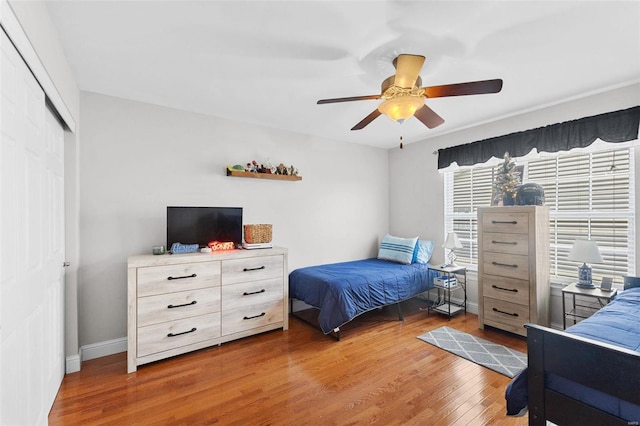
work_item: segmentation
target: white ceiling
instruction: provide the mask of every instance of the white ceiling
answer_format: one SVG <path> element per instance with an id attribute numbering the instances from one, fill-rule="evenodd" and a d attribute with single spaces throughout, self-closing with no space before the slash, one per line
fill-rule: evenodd
<path id="1" fill-rule="evenodd" d="M 80 89 L 104 94 L 231 119 L 329 139 L 386 148 L 397 147 L 400 135 L 409 143 L 640 81 L 640 2 L 636 1 L 384 1 L 182 1 L 72 1 L 49 1 L 49 10 Z M 427 58 L 421 73 L 424 86 L 498 78 L 505 80 L 502 93 L 425 100 L 446 122 L 431 131 L 414 118 L 400 125 L 381 115 L 362 131 L 349 130 L 381 102 L 373 100 L 317 106 L 317 99 L 379 94 L 381 81 L 395 72 L 391 62 L 398 53 L 421 54 Z"/>

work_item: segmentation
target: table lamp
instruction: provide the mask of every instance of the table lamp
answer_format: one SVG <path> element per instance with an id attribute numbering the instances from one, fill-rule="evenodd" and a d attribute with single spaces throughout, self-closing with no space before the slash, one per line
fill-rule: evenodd
<path id="1" fill-rule="evenodd" d="M 449 250 L 447 257 L 447 263 L 443 267 L 455 266 L 454 262 L 456 258 L 456 256 L 454 252 L 455 250 L 463 247 L 458 238 L 457 234 L 454 232 L 450 232 L 447 236 L 445 242 L 442 247 Z"/>
<path id="2" fill-rule="evenodd" d="M 579 239 L 574 242 L 574 243 L 567 260 L 583 262 L 583 265 L 578 268 L 579 273 L 577 287 L 590 289 L 594 289 L 596 288 L 592 281 L 592 267 L 588 264 L 595 263 L 604 263 L 598 247 L 595 241 Z"/>

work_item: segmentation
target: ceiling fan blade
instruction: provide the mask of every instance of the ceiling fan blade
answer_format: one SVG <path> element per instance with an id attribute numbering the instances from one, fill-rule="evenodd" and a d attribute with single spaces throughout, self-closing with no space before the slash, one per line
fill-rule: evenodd
<path id="1" fill-rule="evenodd" d="M 396 71 L 394 85 L 399 87 L 412 89 L 415 84 L 425 60 L 425 56 L 405 54 L 401 54 L 393 61 Z"/>
<path id="2" fill-rule="evenodd" d="M 367 95 L 365 96 L 347 97 L 341 98 L 325 99 L 319 100 L 318 99 L 317 104 L 322 104 L 333 103 L 344 102 L 364 100 L 372 100 L 379 99 L 381 95 Z"/>
<path id="3" fill-rule="evenodd" d="M 359 130 L 365 127 L 375 119 L 382 114 L 381 113 L 378 109 L 376 109 L 357 124 L 350 130 Z"/>
<path id="4" fill-rule="evenodd" d="M 471 82 L 434 86 L 423 88 L 425 92 L 425 96 L 428 98 L 455 96 L 480 94 L 497 93 L 501 91 L 503 83 L 502 79 L 495 79 L 491 80 L 487 80 Z"/>
<path id="5" fill-rule="evenodd" d="M 442 118 L 430 108 L 426 104 L 414 112 L 414 116 L 430 129 L 434 128 L 444 123 L 444 119 Z"/>

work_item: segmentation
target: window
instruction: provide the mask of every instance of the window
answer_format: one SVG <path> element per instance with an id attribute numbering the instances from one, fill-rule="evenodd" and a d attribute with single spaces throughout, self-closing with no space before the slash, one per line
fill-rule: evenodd
<path id="1" fill-rule="evenodd" d="M 622 284 L 622 275 L 635 275 L 635 201 L 633 148 L 621 148 L 579 153 L 535 154 L 522 159 L 516 159 L 517 165 L 524 165 L 524 181 L 538 183 L 544 187 L 546 203 L 550 210 L 550 230 L 551 244 L 549 252 L 552 277 L 567 281 L 576 279 L 578 263 L 567 260 L 574 239 L 587 237 L 598 242 L 604 263 L 592 265 L 594 282 L 599 282 L 604 276 L 613 278 L 615 283 Z M 445 225 L 447 232 L 456 231 L 463 245 L 462 249 L 456 250 L 457 262 L 469 265 L 477 265 L 477 207 L 490 206 L 495 165 L 483 165 L 445 172 Z"/>

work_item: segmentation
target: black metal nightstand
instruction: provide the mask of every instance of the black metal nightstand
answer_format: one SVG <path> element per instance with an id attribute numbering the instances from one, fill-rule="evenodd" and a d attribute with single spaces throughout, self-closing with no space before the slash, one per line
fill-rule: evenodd
<path id="1" fill-rule="evenodd" d="M 613 289 L 608 291 L 597 288 L 591 289 L 578 287 L 576 282 L 562 289 L 563 324 L 563 329 L 567 329 L 566 322 L 567 317 L 573 318 L 573 323 L 576 324 L 578 320 L 587 318 L 610 302 L 617 295 L 617 289 Z M 576 295 L 585 298 L 590 298 L 597 299 L 592 303 L 587 305 L 576 302 Z M 565 298 L 566 294 L 571 296 L 571 309 L 568 313 L 566 309 Z"/>
<path id="2" fill-rule="evenodd" d="M 429 267 L 429 276 L 431 276 L 431 271 L 437 271 L 438 277 L 434 278 L 433 287 L 430 287 L 427 294 L 430 299 L 432 289 L 436 289 L 438 294 L 436 299 L 428 309 L 428 312 L 433 311 L 446 315 L 449 319 L 454 315 L 461 311 L 467 312 L 466 307 L 467 300 L 466 285 L 466 267 L 454 265 L 455 266 L 433 266 Z M 452 303 L 451 298 L 451 293 L 460 290 L 463 292 L 464 298 L 462 303 Z"/>

